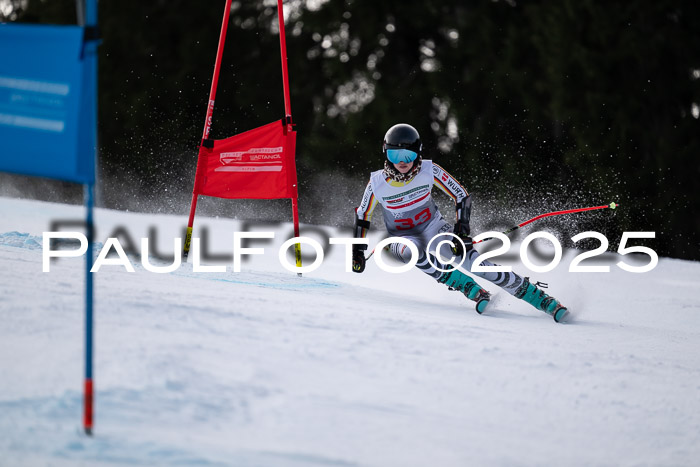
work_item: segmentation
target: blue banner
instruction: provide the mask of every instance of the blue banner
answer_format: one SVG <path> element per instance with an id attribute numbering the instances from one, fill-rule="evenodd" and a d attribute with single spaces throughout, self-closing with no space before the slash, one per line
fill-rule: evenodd
<path id="1" fill-rule="evenodd" d="M 0 170 L 19 174 L 45 177 L 67 181 L 90 184 L 95 182 L 95 142 L 94 131 L 96 118 L 95 73 L 91 66 L 86 66 L 86 55 L 83 42 L 84 28 L 77 26 L 57 26 L 18 24 L 0 24 Z"/>

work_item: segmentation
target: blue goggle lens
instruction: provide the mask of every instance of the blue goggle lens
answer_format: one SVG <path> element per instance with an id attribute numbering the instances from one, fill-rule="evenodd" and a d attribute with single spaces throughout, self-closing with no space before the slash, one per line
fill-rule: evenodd
<path id="1" fill-rule="evenodd" d="M 388 160 L 393 164 L 397 164 L 401 162 L 409 163 L 413 161 L 417 158 L 417 153 L 413 151 L 406 149 L 387 149 L 386 152 Z"/>

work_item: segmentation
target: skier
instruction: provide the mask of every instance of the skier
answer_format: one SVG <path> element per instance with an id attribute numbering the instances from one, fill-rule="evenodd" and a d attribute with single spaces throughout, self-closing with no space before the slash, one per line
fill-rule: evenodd
<path id="1" fill-rule="evenodd" d="M 471 197 L 464 187 L 441 167 L 430 160 L 422 160 L 422 143 L 417 129 L 407 124 L 396 124 L 388 130 L 383 140 L 384 169 L 372 172 L 360 206 L 355 209 L 355 238 L 366 237 L 373 211 L 377 204 L 382 204 L 384 221 L 390 235 L 404 238 L 413 242 L 418 248 L 420 254 L 416 267 L 452 290 L 461 291 L 468 299 L 476 302 L 476 311 L 481 314 L 486 308 L 491 297 L 490 293 L 483 289 L 469 276 L 439 259 L 455 258 L 455 265 L 464 257 L 463 267 L 470 271 L 478 253 L 472 246 L 470 231 Z M 514 272 L 473 272 L 473 274 L 488 280 L 501 287 L 511 294 L 552 316 L 558 323 L 567 315 L 567 309 L 558 301 L 541 290 L 546 284 L 538 282 L 534 284 Z M 454 200 L 456 208 L 456 220 L 454 227 L 443 218 L 431 196 L 431 190 L 434 185 Z M 352 267 L 354 272 L 360 273 L 364 271 L 366 262 L 365 253 L 367 245 L 353 245 Z M 440 244 L 439 239 L 431 245 L 431 251 L 426 253 L 426 248 L 433 237 L 452 231 L 464 244 L 454 240 L 452 248 L 446 243 L 442 244 L 438 256 L 434 244 Z M 411 258 L 411 250 L 403 243 L 392 243 L 386 248 L 392 255 L 407 264 Z M 493 266 L 489 261 L 483 261 L 480 265 Z M 449 272 L 442 272 L 436 266 Z"/>

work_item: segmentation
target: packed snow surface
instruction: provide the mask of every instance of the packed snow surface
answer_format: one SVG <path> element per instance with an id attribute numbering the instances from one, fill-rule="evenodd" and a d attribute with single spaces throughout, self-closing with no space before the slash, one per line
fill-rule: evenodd
<path id="1" fill-rule="evenodd" d="M 226 219 L 196 218 L 195 237 L 207 237 L 207 265 L 225 265 L 226 272 L 193 272 L 192 258 L 170 274 L 148 272 L 134 253 L 129 256 L 136 272 L 127 272 L 123 266 L 105 265 L 95 275 L 95 436 L 82 434 L 82 407 L 85 257 L 53 259 L 49 272 L 42 272 L 42 234 L 62 222 L 62 231 L 79 229 L 64 222 L 84 218 L 82 207 L 14 199 L 0 199 L 0 466 L 46 465 L 425 466 L 504 465 L 698 465 L 700 455 L 700 263 L 662 258 L 652 272 L 637 274 L 621 270 L 615 263 L 632 259 L 609 254 L 600 259 L 611 268 L 609 273 L 572 273 L 567 270 L 577 252 L 567 251 L 559 267 L 549 273 L 529 273 L 514 254 L 495 261 L 513 265 L 516 272 L 550 284 L 548 290 L 574 312 L 571 321 L 563 325 L 487 282 L 479 282 L 496 295 L 488 311 L 480 317 L 466 299 L 415 270 L 400 274 L 384 273 L 371 259 L 364 274 L 345 273 L 344 248 L 330 246 L 320 269 L 298 277 L 280 266 L 277 250 L 291 232 L 290 225 L 252 225 Z M 180 237 L 186 216 L 165 216 L 96 210 L 97 241 L 103 244 L 110 235 L 120 237 L 122 246 L 149 236 L 160 252 L 174 253 L 173 237 Z M 244 260 L 241 273 L 232 269 L 233 231 L 274 231 L 273 241 L 253 241 L 248 247 L 264 248 L 264 253 Z M 307 237 L 350 236 L 349 232 L 306 225 Z M 165 266 L 169 261 L 150 258 L 154 265 Z"/>

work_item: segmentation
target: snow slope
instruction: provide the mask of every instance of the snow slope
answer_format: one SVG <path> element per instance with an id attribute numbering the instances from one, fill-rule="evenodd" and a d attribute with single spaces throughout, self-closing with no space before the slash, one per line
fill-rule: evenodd
<path id="1" fill-rule="evenodd" d="M 697 465 L 700 459 L 700 263 L 662 258 L 653 272 L 635 275 L 617 268 L 615 254 L 608 258 L 611 273 L 574 274 L 566 270 L 575 253 L 567 252 L 561 266 L 548 274 L 533 274 L 514 261 L 515 270 L 551 284 L 549 291 L 574 311 L 574 321 L 563 326 L 490 284 L 483 284 L 497 296 L 488 313 L 479 317 L 468 301 L 415 271 L 394 275 L 381 271 L 372 261 L 363 275 L 344 272 L 342 248 L 331 247 L 321 269 L 300 278 L 280 267 L 276 248 L 286 238 L 290 225 L 254 227 L 277 232 L 263 255 L 245 262 L 241 273 L 193 273 L 191 262 L 168 274 L 149 273 L 134 259 L 134 274 L 118 266 L 105 266 L 96 274 L 95 437 L 81 434 L 83 351 L 83 258 L 55 260 L 49 273 L 42 273 L 41 235 L 54 220 L 82 219 L 81 207 L 4 198 L 0 202 L 0 466 L 46 465 L 432 466 L 503 465 Z M 136 241 L 156 229 L 159 249 L 166 251 L 186 220 L 184 216 L 161 216 L 97 210 L 96 219 L 99 242 L 121 225 Z M 196 237 L 206 227 L 213 253 L 231 253 L 232 232 L 243 227 L 239 221 L 197 218 Z M 329 234 L 347 236 L 330 228 Z"/>

